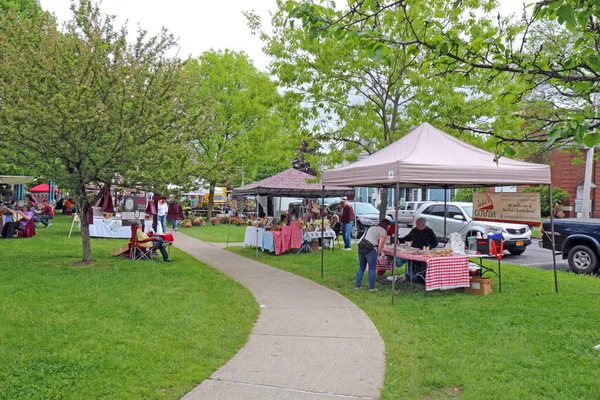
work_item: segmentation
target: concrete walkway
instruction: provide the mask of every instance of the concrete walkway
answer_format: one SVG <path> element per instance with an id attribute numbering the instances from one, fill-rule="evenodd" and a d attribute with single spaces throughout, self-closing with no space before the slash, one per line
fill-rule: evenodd
<path id="1" fill-rule="evenodd" d="M 378 332 L 366 314 L 344 297 L 333 291 L 306 279 L 235 254 L 174 231 L 175 246 L 238 281 L 251 291 L 260 305 L 261 311 L 246 345 L 230 360 L 191 392 L 184 396 L 183 400 L 264 400 L 268 399 L 287 400 L 317 400 L 378 399 L 384 378 L 385 366 L 384 344 Z"/>

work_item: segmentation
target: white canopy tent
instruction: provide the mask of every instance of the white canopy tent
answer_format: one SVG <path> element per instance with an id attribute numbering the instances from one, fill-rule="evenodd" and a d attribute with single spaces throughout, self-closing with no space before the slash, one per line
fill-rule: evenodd
<path id="1" fill-rule="evenodd" d="M 397 213 L 399 187 L 431 187 L 435 188 L 486 187 L 515 185 L 551 185 L 550 167 L 548 165 L 528 163 L 504 157 L 500 157 L 462 141 L 437 129 L 428 123 L 424 123 L 403 137 L 368 157 L 343 167 L 324 171 L 322 177 L 322 185 L 382 187 L 395 187 L 396 221 Z M 556 285 L 556 266 L 554 261 L 555 281 Z M 550 205 L 552 204 L 550 186 Z"/>

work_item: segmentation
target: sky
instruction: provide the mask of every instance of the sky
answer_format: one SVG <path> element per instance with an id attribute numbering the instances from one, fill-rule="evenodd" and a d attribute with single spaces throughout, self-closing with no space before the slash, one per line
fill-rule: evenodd
<path id="1" fill-rule="evenodd" d="M 260 16 L 264 26 L 270 27 L 269 10 L 276 10 L 276 0 L 109 0 L 102 0 L 101 7 L 103 13 L 117 16 L 116 25 L 121 26 L 127 21 L 130 32 L 135 32 L 138 25 L 156 35 L 163 26 L 179 38 L 180 52 L 181 57 L 191 56 L 196 57 L 205 51 L 212 49 L 229 49 L 235 51 L 244 51 L 250 58 L 258 69 L 265 71 L 270 59 L 262 53 L 260 39 L 251 34 L 243 14 L 244 11 L 254 11 Z M 70 0 L 39 0 L 42 8 L 55 14 L 59 21 L 63 22 L 71 18 Z M 523 0 L 499 0 L 503 14 L 522 10 Z M 527 0 L 528 3 L 534 0 Z"/>
<path id="2" fill-rule="evenodd" d="M 138 25 L 155 35 L 164 26 L 179 39 L 181 57 L 191 56 L 196 57 L 205 51 L 212 49 L 228 49 L 236 51 L 244 51 L 252 60 L 258 69 L 265 71 L 270 60 L 261 52 L 262 44 L 258 37 L 251 35 L 243 11 L 253 11 L 260 15 L 263 23 L 270 23 L 269 10 L 276 10 L 275 0 L 143 0 L 103 0 L 100 6 L 103 13 L 117 16 L 116 25 L 121 27 L 126 21 L 130 32 L 135 32 Z M 55 14 L 59 21 L 63 22 L 71 18 L 70 0 L 39 0 L 42 8 Z"/>

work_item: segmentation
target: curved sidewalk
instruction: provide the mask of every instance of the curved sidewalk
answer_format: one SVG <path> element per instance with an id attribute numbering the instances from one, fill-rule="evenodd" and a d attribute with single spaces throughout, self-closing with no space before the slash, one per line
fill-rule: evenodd
<path id="1" fill-rule="evenodd" d="M 245 346 L 229 361 L 182 399 L 187 400 L 263 400 L 267 399 L 306 400 L 378 399 L 384 378 L 385 366 L 384 344 L 377 330 L 365 313 L 344 297 L 333 291 L 306 279 L 238 255 L 180 233 L 174 232 L 176 247 L 237 280 L 252 292 L 262 309 Z"/>

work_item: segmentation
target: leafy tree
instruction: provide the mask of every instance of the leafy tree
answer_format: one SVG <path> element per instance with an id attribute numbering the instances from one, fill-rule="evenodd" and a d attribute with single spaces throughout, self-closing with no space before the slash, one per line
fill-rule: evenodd
<path id="1" fill-rule="evenodd" d="M 304 107 L 300 112 L 305 132 L 314 132 L 315 139 L 328 149 L 328 153 L 306 160 L 315 166 L 330 167 L 345 161 L 353 161 L 363 154 L 371 154 L 397 140 L 424 121 L 428 121 L 456 135 L 461 127 L 474 120 L 494 120 L 495 126 L 506 133 L 516 128 L 518 122 L 497 117 L 499 109 L 514 110 L 514 104 L 496 95 L 497 91 L 511 85 L 505 79 L 498 79 L 492 84 L 482 85 L 479 80 L 485 78 L 475 73 L 468 77 L 454 75 L 450 78 L 431 69 L 423 55 L 416 48 L 384 46 L 380 43 L 372 47 L 365 36 L 345 34 L 343 28 L 333 27 L 317 36 L 316 23 L 307 16 L 317 14 L 316 9 L 323 13 L 318 16 L 325 18 L 337 14 L 333 9 L 315 5 L 311 2 L 277 1 L 280 9 L 273 15 L 272 24 L 274 28 L 272 33 L 261 31 L 258 16 L 248 14 L 249 24 L 265 43 L 265 51 L 274 59 L 271 69 L 287 92 L 299 98 Z M 361 29 L 375 29 L 387 35 L 403 37 L 411 34 L 409 25 L 396 25 L 394 19 L 376 17 L 365 23 L 357 22 Z M 461 138 L 483 147 L 495 147 L 496 141 L 482 139 L 481 135 L 464 132 Z M 380 211 L 383 218 L 387 205 L 387 191 L 383 191 Z"/>
<path id="2" fill-rule="evenodd" d="M 97 6 L 86 0 L 72 6 L 73 18 L 67 23 L 63 32 L 57 30 L 55 21 L 46 14 L 28 19 L 9 14 L 0 16 L 0 90 L 2 97 L 0 108 L 0 130 L 3 142 L 35 155 L 38 167 L 44 167 L 59 185 L 70 190 L 84 216 L 94 200 L 87 196 L 86 188 L 91 184 L 104 187 L 116 180 L 122 180 L 122 184 L 139 184 L 143 182 L 127 182 L 128 172 L 148 168 L 145 162 L 155 149 L 160 149 L 177 140 L 178 104 L 176 100 L 176 91 L 180 76 L 180 61 L 166 55 L 177 43 L 165 30 L 155 37 L 149 37 L 141 29 L 135 42 L 128 44 L 126 27 L 115 29 L 112 17 L 104 17 Z M 87 221 L 82 217 L 82 236 L 83 262 L 90 262 L 92 258 Z"/>
<path id="3" fill-rule="evenodd" d="M 494 135 L 501 140 L 512 142 L 523 140 L 553 143 L 561 140 L 582 142 L 589 146 L 600 143 L 600 134 L 595 132 L 599 122 L 592 99 L 598 92 L 600 65 L 599 46 L 600 40 L 600 5 L 591 0 L 542 0 L 526 11 L 521 19 L 499 18 L 494 22 L 496 1 L 465 0 L 436 0 L 425 2 L 358 0 L 350 2 L 350 8 L 339 11 L 307 1 L 287 1 L 284 7 L 290 17 L 300 19 L 304 30 L 312 37 L 332 35 L 354 41 L 373 53 L 387 57 L 391 49 L 405 49 L 409 53 L 422 54 L 429 66 L 442 73 L 469 77 L 473 73 L 486 76 L 489 82 L 501 77 L 509 77 L 525 87 L 518 92 L 506 91 L 507 96 L 531 99 L 550 88 L 553 93 L 552 103 L 560 106 L 539 119 L 545 123 L 540 133 L 538 124 L 525 138 L 506 136 L 493 130 L 481 132 Z M 404 36 L 381 29 L 375 22 L 381 20 L 408 28 Z M 542 43 L 540 34 L 552 21 L 556 21 L 555 34 Z M 555 38 L 572 38 L 566 46 L 548 46 Z M 564 103 L 572 105 L 563 108 Z"/>
<path id="4" fill-rule="evenodd" d="M 243 175 L 247 182 L 255 176 L 257 170 L 268 170 L 283 163 L 288 165 L 291 158 L 290 149 L 293 144 L 291 137 L 287 136 L 287 125 L 277 108 L 282 100 L 277 91 L 277 87 L 266 74 L 259 72 L 244 53 L 225 51 L 207 51 L 197 59 L 189 60 L 186 64 L 186 81 L 181 91 L 181 100 L 185 113 L 185 131 L 188 136 L 189 145 L 196 172 L 209 186 L 209 196 L 208 215 L 212 216 L 214 192 L 216 185 L 231 186 L 239 183 Z"/>
<path id="5" fill-rule="evenodd" d="M 472 196 L 474 192 L 487 192 L 486 188 L 461 188 L 457 189 L 456 194 L 453 200 L 453 201 L 460 202 L 472 202 Z"/>
<path id="6" fill-rule="evenodd" d="M 0 13 L 6 12 L 15 12 L 26 15 L 34 15 L 42 11 L 38 0 L 0 0 Z"/>

